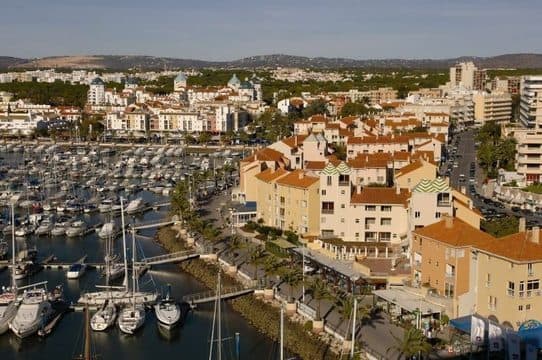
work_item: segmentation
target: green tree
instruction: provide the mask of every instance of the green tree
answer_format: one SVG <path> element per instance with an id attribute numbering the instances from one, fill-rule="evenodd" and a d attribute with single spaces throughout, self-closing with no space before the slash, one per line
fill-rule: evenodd
<path id="1" fill-rule="evenodd" d="M 336 145 L 333 145 L 334 150 L 335 150 L 333 154 L 334 155 L 338 158 L 337 159 L 345 161 L 347 157 L 347 149 L 345 145 L 343 144 L 335 144 Z"/>
<path id="2" fill-rule="evenodd" d="M 322 99 L 318 99 L 313 101 L 303 110 L 303 115 L 306 119 L 307 118 L 313 115 L 321 114 L 323 115 L 324 114 L 329 115 L 329 112 L 327 108 L 327 102 Z"/>
<path id="3" fill-rule="evenodd" d="M 253 278 L 257 281 L 259 281 L 258 270 L 258 269 L 265 261 L 266 256 L 267 256 L 264 249 L 260 246 L 257 246 L 251 250 L 250 255 L 250 262 L 254 267 L 253 274 Z"/>
<path id="4" fill-rule="evenodd" d="M 284 269 L 281 275 L 281 280 L 282 278 L 283 282 L 289 286 L 289 298 L 288 302 L 292 300 L 294 295 L 293 294 L 294 288 L 301 284 L 303 278 L 301 272 L 298 270 L 290 268 L 286 268 L 288 269 Z"/>
<path id="5" fill-rule="evenodd" d="M 365 102 L 348 102 L 342 107 L 340 115 L 344 117 L 349 116 L 360 115 L 364 115 L 368 114 L 369 110 Z"/>
<path id="6" fill-rule="evenodd" d="M 336 304 L 339 308 L 340 317 L 344 321 L 348 321 L 353 318 L 352 316 L 354 312 L 354 296 L 344 296 L 336 298 Z M 356 322 L 362 322 L 371 318 L 371 312 L 372 308 L 368 306 L 361 306 L 358 300 L 358 305 L 356 309 Z M 351 336 L 351 326 L 347 326 L 347 332 L 346 337 L 348 340 Z"/>
<path id="7" fill-rule="evenodd" d="M 321 319 L 321 302 L 324 300 L 331 299 L 332 297 L 331 293 L 328 288 L 328 284 L 319 278 L 315 278 L 314 280 L 310 282 L 309 287 L 309 291 L 313 299 L 317 301 L 316 317 L 317 321 Z"/>
<path id="8" fill-rule="evenodd" d="M 390 332 L 391 336 L 395 341 L 395 345 L 388 348 L 387 353 L 393 352 L 397 353 L 397 360 L 401 359 L 405 357 L 408 359 L 419 354 L 426 355 L 431 351 L 431 345 L 427 341 L 425 337 L 421 331 L 413 327 L 409 327 L 404 333 L 402 339 L 396 336 Z"/>
<path id="9" fill-rule="evenodd" d="M 198 137 L 198 141 L 200 144 L 204 144 L 208 143 L 211 139 L 211 134 L 207 132 L 201 132 Z"/>

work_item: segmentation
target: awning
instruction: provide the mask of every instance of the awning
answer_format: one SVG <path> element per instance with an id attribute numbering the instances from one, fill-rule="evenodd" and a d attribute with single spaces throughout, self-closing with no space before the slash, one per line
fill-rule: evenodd
<path id="1" fill-rule="evenodd" d="M 423 297 L 400 289 L 393 288 L 391 289 L 376 290 L 372 293 L 380 298 L 384 299 L 386 301 L 394 304 L 409 312 L 421 311 L 422 315 L 429 315 L 443 312 L 443 307 L 433 303 L 426 301 Z"/>
<path id="2" fill-rule="evenodd" d="M 469 315 L 465 316 L 450 320 L 450 325 L 455 328 L 465 333 L 470 334 L 471 326 L 471 321 L 472 315 Z"/>

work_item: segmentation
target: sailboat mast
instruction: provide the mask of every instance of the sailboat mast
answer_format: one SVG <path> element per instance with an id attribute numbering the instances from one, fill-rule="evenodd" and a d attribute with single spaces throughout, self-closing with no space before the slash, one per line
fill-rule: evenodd
<path id="1" fill-rule="evenodd" d="M 219 269 L 218 273 L 217 294 L 217 299 L 218 307 L 217 311 L 218 323 L 217 334 L 218 340 L 217 338 L 218 344 L 217 350 L 218 356 L 218 360 L 222 360 L 222 342 L 221 321 L 221 274 Z"/>
<path id="2" fill-rule="evenodd" d="M 352 331 L 351 348 L 351 359 L 354 359 L 355 343 L 356 322 L 357 304 L 357 298 L 354 298 L 354 303 L 352 327 Z"/>
<path id="3" fill-rule="evenodd" d="M 132 286 L 133 302 L 135 307 L 135 301 L 136 281 L 136 266 L 135 262 L 136 258 L 135 237 L 135 231 L 132 227 L 131 231 L 132 235 Z"/>
<path id="4" fill-rule="evenodd" d="M 124 212 L 123 199 L 121 196 L 120 200 L 121 204 L 121 223 L 122 229 L 123 247 L 124 257 L 125 277 L 124 279 L 125 285 L 126 292 L 128 289 L 128 270 L 127 257 L 126 242 L 125 225 Z"/>
<path id="5" fill-rule="evenodd" d="M 280 360 L 284 360 L 284 304 L 281 304 L 280 315 Z"/>
<path id="6" fill-rule="evenodd" d="M 85 334 L 84 355 L 84 359 L 87 360 L 91 360 L 91 349 L 90 332 L 89 327 L 90 329 L 90 317 L 88 305 L 85 308 Z"/>
<path id="7" fill-rule="evenodd" d="M 11 205 L 11 211 L 12 233 L 12 266 L 11 273 L 12 289 L 15 293 L 16 291 L 15 269 L 16 257 L 16 250 L 15 245 L 16 247 L 15 238 L 15 219 L 14 206 L 14 202 L 12 202 Z"/>

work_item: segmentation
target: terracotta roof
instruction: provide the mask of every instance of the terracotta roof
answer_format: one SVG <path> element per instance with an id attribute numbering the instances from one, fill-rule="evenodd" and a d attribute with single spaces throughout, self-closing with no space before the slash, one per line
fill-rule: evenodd
<path id="1" fill-rule="evenodd" d="M 416 161 L 411 163 L 403 167 L 396 173 L 395 177 L 399 177 L 423 167 L 423 163 L 419 160 Z"/>
<path id="2" fill-rule="evenodd" d="M 458 203 L 470 211 L 471 211 L 477 215 L 482 218 L 484 217 L 482 213 L 475 207 L 470 208 L 470 206 L 466 203 L 457 197 L 454 197 L 453 199 L 454 203 Z M 472 198 L 471 201 L 472 203 Z"/>
<path id="3" fill-rule="evenodd" d="M 288 173 L 289 172 L 281 168 L 276 169 L 278 170 L 271 169 L 273 168 L 269 168 L 265 170 L 254 176 L 258 179 L 265 182 L 270 182 Z"/>
<path id="4" fill-rule="evenodd" d="M 320 170 L 324 169 L 326 165 L 326 161 L 306 161 L 305 164 L 304 168 L 308 170 Z"/>
<path id="5" fill-rule="evenodd" d="M 283 139 L 282 142 L 292 149 L 294 149 L 300 146 L 303 142 L 307 136 L 305 135 L 296 135 L 286 138 Z"/>
<path id="6" fill-rule="evenodd" d="M 270 148 L 265 148 L 256 152 L 256 153 L 249 157 L 242 160 L 244 162 L 251 162 L 256 160 L 261 161 L 273 161 L 278 162 L 282 160 L 282 158 L 283 154 L 281 152 L 274 150 Z"/>
<path id="7" fill-rule="evenodd" d="M 349 117 L 344 117 L 340 119 L 339 120 L 339 121 L 348 126 L 353 124 L 358 118 L 357 116 L 347 116 Z"/>
<path id="8" fill-rule="evenodd" d="M 323 115 L 313 115 L 306 120 L 309 122 L 327 122 L 328 119 Z"/>
<path id="9" fill-rule="evenodd" d="M 422 236 L 427 237 L 452 246 L 457 247 L 475 246 L 480 245 L 485 242 L 490 242 L 495 240 L 495 238 L 489 234 L 482 231 L 456 218 L 451 218 L 450 216 L 451 226 L 446 228 L 445 219 L 438 222 L 413 231 L 413 233 Z"/>
<path id="10" fill-rule="evenodd" d="M 303 105 L 304 103 L 302 99 L 295 98 L 290 100 L 290 104 L 297 107 Z"/>
<path id="11" fill-rule="evenodd" d="M 309 176 L 302 170 L 295 170 L 277 180 L 276 182 L 277 184 L 289 186 L 299 188 L 307 188 L 319 181 L 319 177 L 315 177 Z"/>
<path id="12" fill-rule="evenodd" d="M 327 123 L 326 125 L 326 129 L 340 129 L 340 124 L 336 123 Z"/>
<path id="13" fill-rule="evenodd" d="M 406 207 L 408 203 L 408 199 L 410 198 L 410 191 L 407 189 L 400 189 L 399 195 L 396 188 L 376 187 L 364 187 L 360 193 L 353 193 L 351 199 L 351 203 L 356 204 L 400 204 Z"/>
<path id="14" fill-rule="evenodd" d="M 345 137 L 349 137 L 354 136 L 354 133 L 352 131 L 345 129 L 339 129 L 339 136 Z"/>
<path id="15" fill-rule="evenodd" d="M 542 262 L 542 242 L 536 243 L 531 240 L 533 234 L 532 230 L 525 232 L 517 233 L 500 238 L 496 238 L 482 231 L 475 228 L 456 218 L 451 218 L 452 222 L 452 226 L 447 228 L 444 220 L 434 224 L 415 230 L 414 233 L 456 247 L 462 247 L 471 246 L 481 251 L 497 256 L 517 262 Z M 542 239 L 542 235 L 539 230 L 539 239 Z"/>
<path id="16" fill-rule="evenodd" d="M 389 143 L 387 144 L 397 143 L 401 143 L 408 144 L 408 138 L 404 136 L 387 135 L 389 136 L 378 136 L 356 137 L 349 137 L 347 144 L 382 144 Z"/>
<path id="17" fill-rule="evenodd" d="M 359 154 L 354 158 L 347 161 L 347 163 L 350 167 L 359 169 L 368 168 L 387 168 L 388 162 L 392 160 L 391 154 L 387 153 L 374 153 L 372 154 Z"/>

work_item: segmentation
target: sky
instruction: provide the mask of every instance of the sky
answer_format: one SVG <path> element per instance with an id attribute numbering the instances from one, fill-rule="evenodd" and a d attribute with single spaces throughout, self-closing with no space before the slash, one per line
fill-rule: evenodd
<path id="1" fill-rule="evenodd" d="M 542 53 L 542 0 L 266 0 L 130 0 L 20 0 L 0 4 L 0 56 L 31 57 L 92 54 L 147 55 L 210 60 L 233 60 L 248 56 L 280 53 L 313 57 L 345 57 L 359 59 L 392 58 L 447 58 L 461 56 L 487 56 L 519 52 Z"/>

